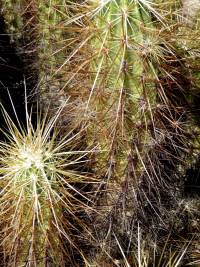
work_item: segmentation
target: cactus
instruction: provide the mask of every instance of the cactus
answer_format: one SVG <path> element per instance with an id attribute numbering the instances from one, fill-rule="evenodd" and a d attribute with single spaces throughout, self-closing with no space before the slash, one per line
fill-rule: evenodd
<path id="1" fill-rule="evenodd" d="M 62 126 L 79 132 L 82 136 L 82 142 L 88 146 L 98 146 L 101 152 L 92 154 L 91 161 L 94 175 L 102 180 L 101 186 L 98 185 L 96 198 L 100 197 L 97 202 L 100 214 L 95 214 L 95 228 L 99 242 L 98 246 L 113 258 L 119 248 L 120 240 L 117 242 L 119 235 L 124 240 L 128 240 L 128 245 L 124 244 L 125 249 L 135 243 L 127 239 L 130 233 L 136 232 L 137 219 L 142 222 L 143 231 L 153 236 L 152 239 L 162 237 L 161 231 L 168 231 L 176 218 L 178 212 L 173 216 L 182 196 L 185 171 L 196 159 L 195 153 L 190 153 L 195 147 L 199 150 L 199 130 L 195 123 L 194 114 L 191 108 L 194 104 L 194 91 L 198 89 L 193 81 L 194 75 L 187 68 L 194 67 L 193 55 L 190 51 L 191 43 L 187 38 L 188 34 L 184 27 L 177 27 L 179 21 L 177 7 L 181 8 L 180 1 L 173 1 L 169 3 L 165 1 L 127 0 L 102 0 L 70 1 L 55 0 L 51 1 L 15 1 L 15 6 L 25 11 L 22 19 L 14 14 L 15 27 L 10 27 L 11 32 L 23 33 L 22 29 L 27 29 L 28 40 L 35 38 L 34 47 L 37 58 L 34 62 L 38 73 L 40 93 L 44 105 L 52 98 L 54 107 L 65 100 L 66 95 L 70 97 L 70 108 L 63 108 Z M 7 8 L 6 19 L 9 25 L 13 25 L 13 17 Z M 35 18 L 36 26 L 31 24 L 30 13 Z M 11 8 L 10 1 L 6 0 L 6 7 Z M 197 72 L 195 79 L 199 80 Z M 197 130 L 194 135 L 194 125 Z M 47 217 L 52 215 L 47 212 Z"/>
<path id="2" fill-rule="evenodd" d="M 68 251 L 73 250 L 74 256 L 78 249 L 75 243 L 75 238 L 72 233 L 79 233 L 80 229 L 86 229 L 82 219 L 77 217 L 76 214 L 83 212 L 89 207 L 87 203 L 89 199 L 82 189 L 85 185 L 95 181 L 89 173 L 77 170 L 83 163 L 87 151 L 74 151 L 78 141 L 78 135 L 72 137 L 70 132 L 62 139 L 58 141 L 55 129 L 54 131 L 56 121 L 59 115 L 60 111 L 49 121 L 44 117 L 38 120 L 36 130 L 31 123 L 31 117 L 27 114 L 27 126 L 26 130 L 22 125 L 15 125 L 2 106 L 2 111 L 4 115 L 8 130 L 5 134 L 6 141 L 0 141 L 0 208 L 1 220 L 0 224 L 1 230 L 0 238 L 1 248 L 1 256 L 3 253 L 3 266 L 46 266 L 51 263 L 54 266 L 67 266 L 64 264 L 73 264 L 73 256 Z"/>
<path id="3" fill-rule="evenodd" d="M 158 225 L 169 232 L 169 227 L 167 215 L 169 210 L 177 206 L 182 194 L 183 180 L 184 173 L 190 164 L 190 151 L 194 146 L 196 138 L 193 134 L 192 129 L 194 122 L 191 115 L 192 83 L 190 73 L 187 69 L 188 60 L 184 47 L 179 46 L 180 37 L 176 30 L 177 20 L 175 7 L 181 4 L 176 1 L 172 2 L 172 12 L 158 12 L 160 6 L 165 6 L 164 1 L 157 1 L 155 6 L 147 1 L 113 1 L 86 1 L 82 6 L 71 2 L 71 8 L 74 12 L 64 26 L 73 29 L 75 35 L 71 54 L 63 63 L 57 72 L 67 69 L 72 75 L 65 85 L 65 91 L 69 94 L 76 94 L 79 102 L 84 104 L 77 107 L 77 114 L 83 114 L 75 117 L 75 122 L 81 125 L 87 124 L 86 137 L 88 144 L 98 144 L 102 152 L 95 156 L 93 167 L 97 176 L 101 177 L 106 184 L 103 188 L 107 193 L 99 200 L 103 207 L 100 219 L 98 237 L 106 247 L 107 253 L 112 252 L 112 245 L 116 243 L 112 236 L 117 233 L 124 239 L 128 239 L 128 232 L 135 230 L 133 222 L 140 218 L 144 229 L 157 236 L 159 230 Z M 105 223 L 102 228 L 102 219 Z"/>
<path id="4" fill-rule="evenodd" d="M 4 16 L 5 21 L 7 25 L 8 31 L 8 32 L 11 36 L 11 42 L 13 42 L 17 40 L 21 37 L 22 33 L 23 25 L 24 27 L 23 22 L 21 14 L 22 10 L 22 1 L 18 0 L 20 1 L 5 0 L 0 6 L 1 6 L 1 12 Z"/>
<path id="5" fill-rule="evenodd" d="M 37 75 L 37 80 L 40 85 L 39 87 L 41 100 L 45 106 L 50 99 L 55 99 L 51 102 L 58 107 L 60 102 L 66 101 L 66 99 L 63 95 L 59 96 L 59 91 L 62 86 L 61 85 L 65 80 L 58 79 L 58 76 L 53 77 L 56 70 L 61 63 L 66 54 L 67 46 L 63 48 L 63 45 L 66 37 L 60 24 L 66 16 L 66 10 L 65 1 L 62 0 L 58 1 L 35 1 L 23 0 L 13 1 L 7 0 L 1 4 L 1 12 L 4 16 L 7 26 L 7 31 L 11 36 L 11 40 L 17 44 L 19 54 L 23 57 L 26 64 L 30 70 L 28 74 L 32 76 L 33 74 Z"/>
<path id="6" fill-rule="evenodd" d="M 88 1 L 85 11 L 81 5 L 80 13 L 66 23 L 66 27 L 74 27 L 79 33 L 76 49 L 70 60 L 66 60 L 59 70 L 61 70 L 66 65 L 72 64 L 75 73 L 66 86 L 66 92 L 71 92 L 70 84 L 74 85 L 74 90 L 76 90 L 76 85 L 81 91 L 81 100 L 85 102 L 85 110 L 83 110 L 84 117 L 79 119 L 83 120 L 87 117 L 89 126 L 87 133 L 88 143 L 96 141 L 100 145 L 102 152 L 97 159 L 98 173 L 100 176 L 116 178 L 117 182 L 122 182 L 127 163 L 127 158 L 131 149 L 133 136 L 137 136 L 137 128 L 140 123 L 146 125 L 140 133 L 139 141 L 143 140 L 142 151 L 149 138 L 149 134 L 146 129 L 148 124 L 152 119 L 151 108 L 154 105 L 157 93 L 155 87 L 156 71 L 155 66 L 157 59 L 162 56 L 162 52 L 159 46 L 158 30 L 154 27 L 151 18 L 150 11 L 141 1 Z M 87 80 L 87 84 L 83 80 L 83 74 Z M 155 55 L 152 46 L 158 51 Z"/>

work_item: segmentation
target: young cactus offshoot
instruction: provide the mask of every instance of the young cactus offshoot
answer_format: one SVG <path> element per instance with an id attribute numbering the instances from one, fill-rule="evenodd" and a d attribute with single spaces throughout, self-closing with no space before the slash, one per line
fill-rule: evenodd
<path id="1" fill-rule="evenodd" d="M 89 207 L 90 200 L 83 188 L 94 182 L 90 174 L 80 170 L 86 160 L 86 155 L 89 151 L 76 151 L 78 139 L 78 134 L 68 133 L 63 139 L 59 139 L 54 129 L 59 113 L 51 120 L 43 119 L 38 119 L 37 125 L 35 129 L 31 122 L 31 116 L 27 114 L 27 124 L 25 128 L 21 125 L 15 125 L 3 107 L 1 107 L 7 126 L 7 132 L 4 132 L 6 141 L 0 141 L 0 209 L 1 219 L 0 226 L 1 230 L 0 237 L 0 247 L 3 258 L 4 266 L 46 266 L 51 263 L 54 266 L 65 266 L 66 263 L 72 264 L 73 255 L 77 250 L 75 242 L 75 233 L 80 234 L 80 228 L 82 232 L 87 229 L 82 219 L 77 216 L 78 213 L 83 215 Z"/>

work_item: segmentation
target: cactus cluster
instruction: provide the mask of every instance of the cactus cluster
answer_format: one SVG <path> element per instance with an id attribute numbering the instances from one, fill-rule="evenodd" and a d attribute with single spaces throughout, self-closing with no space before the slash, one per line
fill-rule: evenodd
<path id="1" fill-rule="evenodd" d="M 161 238 L 166 245 L 163 253 L 161 244 L 156 253 L 164 255 L 170 236 L 173 249 L 178 244 L 173 240 L 185 229 L 184 237 L 190 240 L 190 231 L 193 231 L 193 243 L 196 250 L 196 241 L 195 232 L 199 231 L 198 211 L 199 203 L 198 196 L 193 200 L 184 195 L 185 180 L 189 169 L 198 161 L 200 135 L 198 116 L 199 82 L 199 46 L 195 42 L 199 32 L 199 21 L 195 17 L 198 8 L 190 12 L 186 1 L 138 0 L 91 0 L 79 1 L 57 0 L 48 1 L 6 0 L 2 8 L 2 12 L 13 40 L 24 53 L 25 59 L 27 47 L 31 48 L 32 60 L 38 79 L 39 94 L 43 107 L 51 101 L 50 114 L 69 97 L 68 104 L 61 109 L 60 136 L 64 135 L 61 144 L 57 144 L 51 132 L 53 126 L 39 122 L 36 131 L 27 119 L 27 132 L 16 127 L 6 114 L 8 128 L 11 134 L 8 138 L 9 144 L 0 142 L 0 151 L 4 154 L 0 170 L 2 185 L 2 214 L 6 214 L 2 224 L 4 230 L 2 247 L 10 266 L 20 258 L 18 265 L 27 260 L 33 261 L 38 264 L 37 258 L 47 259 L 52 252 L 51 258 L 56 260 L 60 244 L 73 243 L 73 231 L 69 234 L 59 219 L 72 215 L 76 218 L 67 227 L 76 227 L 80 219 L 81 229 L 91 236 L 90 241 L 93 249 L 85 254 L 80 250 L 80 254 L 86 265 L 93 266 L 119 266 L 125 259 L 125 265 L 136 265 L 133 250 L 137 251 L 138 226 L 145 239 L 154 244 Z M 158 263 L 164 262 L 170 266 L 180 266 L 182 259 L 189 257 L 185 249 L 187 245 L 180 245 L 180 251 L 168 257 L 174 260 L 174 265 L 161 257 Z M 84 203 L 90 200 L 77 189 L 76 183 L 91 183 L 96 184 L 86 190 L 89 196 L 95 191 L 94 200 L 90 208 Z M 76 217 L 77 210 L 83 207 L 89 208 L 90 229 L 86 230 L 80 214 Z M 14 220 L 6 215 L 7 199 L 16 186 L 14 198 L 9 200 L 17 221 L 16 228 L 12 226 Z M 74 159 L 73 135 L 80 136 L 80 142 L 75 146 L 81 156 Z M 53 243 L 49 242 L 54 236 L 49 237 L 49 221 L 59 234 L 54 239 Z M 151 254 L 147 263 L 136 260 L 140 266 L 149 266 L 153 260 Z M 77 174 L 73 170 L 68 171 L 68 165 L 79 165 Z M 88 164 L 94 180 L 85 175 Z M 94 147 L 95 153 L 87 153 L 83 148 Z M 62 262 L 55 262 L 53 266 L 64 266 L 64 257 Z M 9 246 L 9 241 L 18 238 L 14 246 Z M 184 227 L 186 217 L 191 227 Z M 85 200 L 77 201 L 77 194 Z M 65 146 L 69 137 L 69 150 Z M 67 240 L 61 241 L 60 234 Z M 27 250 L 29 239 L 32 243 Z M 26 203 L 31 208 L 26 210 Z M 19 9 L 23 16 L 19 17 Z M 64 244 L 63 251 L 67 251 Z M 145 249 L 149 246 L 144 244 Z"/>

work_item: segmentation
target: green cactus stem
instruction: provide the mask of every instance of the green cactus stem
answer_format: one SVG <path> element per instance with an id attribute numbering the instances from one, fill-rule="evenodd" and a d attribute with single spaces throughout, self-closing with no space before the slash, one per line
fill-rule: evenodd
<path id="1" fill-rule="evenodd" d="M 157 76 L 155 66 L 156 61 L 163 55 L 159 45 L 158 31 L 153 25 L 151 18 L 150 11 L 143 1 L 125 1 L 87 1 L 86 8 L 80 7 L 80 13 L 67 22 L 66 27 L 74 27 L 80 34 L 79 41 L 70 60 L 63 63 L 59 70 L 60 70 L 66 65 L 72 64 L 74 68 L 74 72 L 66 87 L 66 92 L 70 92 L 70 85 L 74 82 L 75 86 L 81 83 L 80 93 L 85 104 L 85 109 L 83 112 L 82 122 L 86 117 L 89 121 L 89 127 L 87 131 L 88 143 L 96 142 L 100 147 L 102 152 L 97 159 L 98 170 L 100 175 L 115 177 L 118 181 L 122 182 L 127 163 L 127 158 L 132 148 L 132 138 L 137 135 L 137 130 L 140 123 L 143 127 L 139 138 L 143 143 L 140 153 L 149 139 L 149 134 L 147 130 L 148 124 L 153 118 L 151 112 L 157 94 L 154 83 Z M 86 86 L 82 79 L 85 69 L 85 79 L 87 82 Z M 114 169 L 111 171 L 113 165 Z"/>
<path id="2" fill-rule="evenodd" d="M 12 1 L 6 0 L 1 3 L 1 12 L 5 19 L 7 26 L 7 30 L 11 37 L 11 40 L 17 44 L 18 51 L 26 62 L 29 57 L 29 63 L 27 67 L 36 72 L 38 79 L 41 100 L 46 105 L 51 98 L 55 106 L 59 106 L 61 101 L 62 102 L 66 100 L 59 92 L 63 85 L 63 82 L 59 75 L 53 76 L 59 66 L 61 65 L 66 53 L 67 46 L 64 42 L 66 38 L 65 33 L 60 25 L 61 22 L 65 19 L 67 11 L 66 8 L 66 1 L 61 0 L 47 1 L 35 1 L 24 0 Z"/>

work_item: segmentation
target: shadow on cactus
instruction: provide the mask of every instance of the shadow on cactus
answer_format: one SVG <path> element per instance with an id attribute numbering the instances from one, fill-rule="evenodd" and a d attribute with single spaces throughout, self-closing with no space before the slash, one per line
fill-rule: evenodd
<path id="1" fill-rule="evenodd" d="M 61 107 L 57 113 L 52 119 L 47 119 L 47 116 L 38 116 L 36 128 L 32 125 L 31 120 L 32 115 L 28 113 L 26 106 L 26 117 L 27 121 L 25 127 L 18 122 L 17 126 L 1 104 L 1 110 L 7 125 L 7 129 L 3 131 L 5 135 L 5 141 L 0 141 L 0 212 L 1 216 L 0 229 L 0 242 L 3 266 L 65 266 L 66 262 L 72 265 L 74 254 L 81 254 L 80 245 L 78 250 L 75 239 L 77 235 L 82 235 L 84 231 L 89 237 L 89 234 L 83 216 L 90 207 L 91 199 L 87 190 L 87 186 L 96 183 L 91 174 L 86 171 L 82 172 L 80 170 L 87 161 L 86 156 L 91 151 L 76 151 L 76 146 L 79 141 L 80 133 L 74 134 L 70 132 L 63 138 L 59 138 L 59 133 L 56 129 L 56 122 L 62 109 Z"/>

